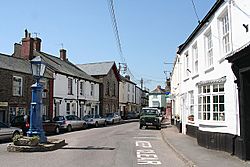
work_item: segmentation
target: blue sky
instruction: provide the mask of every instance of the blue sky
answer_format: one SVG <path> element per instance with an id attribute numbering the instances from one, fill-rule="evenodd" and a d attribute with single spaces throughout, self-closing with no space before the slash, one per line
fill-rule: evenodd
<path id="1" fill-rule="evenodd" d="M 14 43 L 19 43 L 24 36 L 25 29 L 32 33 L 36 32 L 42 40 L 42 51 L 55 55 L 59 55 L 59 49 L 63 46 L 67 51 L 68 59 L 72 62 L 78 64 L 105 61 L 116 61 L 117 65 L 121 60 L 113 31 L 111 19 L 108 6 L 108 0 L 45 0 L 41 1 L 27 0 L 10 0 L 1 2 L 0 18 L 1 22 L 0 31 L 0 53 L 12 54 Z M 123 54 L 130 70 L 133 74 L 135 78 L 135 82 L 141 78 L 143 78 L 147 87 L 151 90 L 158 85 L 164 86 L 165 75 L 163 71 L 171 71 L 172 66 L 164 64 L 164 62 L 173 62 L 177 47 L 184 42 L 198 24 L 193 8 L 191 0 L 114 0 L 115 10 L 119 33 L 121 41 Z M 199 18 L 202 19 L 217 0 L 194 0 Z"/>

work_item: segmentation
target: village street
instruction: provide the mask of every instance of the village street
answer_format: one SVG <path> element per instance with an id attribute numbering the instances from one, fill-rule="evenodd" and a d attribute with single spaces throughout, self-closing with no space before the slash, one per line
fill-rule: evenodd
<path id="1" fill-rule="evenodd" d="M 55 138 L 65 139 L 68 144 L 61 149 L 51 152 L 29 153 L 11 153 L 6 151 L 7 143 L 0 144 L 0 158 L 1 166 L 8 167 L 22 166 L 31 167 L 38 167 L 42 166 L 53 167 L 83 166 L 94 167 L 122 167 L 145 166 L 164 166 L 179 167 L 186 166 L 185 164 L 177 155 L 164 141 L 161 135 L 161 131 L 154 128 L 139 130 L 139 126 L 138 122 L 110 126 L 102 128 L 89 129 L 80 131 L 76 131 L 50 137 Z"/>

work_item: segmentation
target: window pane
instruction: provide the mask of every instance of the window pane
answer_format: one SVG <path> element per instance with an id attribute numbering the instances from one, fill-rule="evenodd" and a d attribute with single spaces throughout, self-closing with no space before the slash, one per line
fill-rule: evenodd
<path id="1" fill-rule="evenodd" d="M 220 95 L 219 98 L 219 103 L 224 103 L 224 95 Z"/>
<path id="2" fill-rule="evenodd" d="M 208 85 L 207 88 L 207 93 L 210 93 L 210 85 Z"/>
<path id="3" fill-rule="evenodd" d="M 210 111 L 210 105 L 208 103 L 207 107 L 207 111 Z"/>
<path id="4" fill-rule="evenodd" d="M 218 112 L 218 104 L 213 104 L 213 110 L 214 112 Z"/>
<path id="5" fill-rule="evenodd" d="M 198 100 L 198 104 L 201 104 L 202 100 L 202 97 L 199 97 Z"/>
<path id="6" fill-rule="evenodd" d="M 218 96 L 213 96 L 213 103 L 218 103 Z"/>
<path id="7" fill-rule="evenodd" d="M 207 120 L 210 120 L 210 113 L 207 113 Z"/>
<path id="8" fill-rule="evenodd" d="M 203 104 L 206 104 L 206 97 L 203 97 Z"/>
<path id="9" fill-rule="evenodd" d="M 213 85 L 213 92 L 218 92 L 218 85 L 216 84 L 217 85 Z"/>
<path id="10" fill-rule="evenodd" d="M 215 113 L 213 115 L 213 120 L 218 120 L 218 115 L 219 114 Z"/>
<path id="11" fill-rule="evenodd" d="M 198 105 L 198 111 L 201 111 L 202 107 L 201 105 Z"/>
<path id="12" fill-rule="evenodd" d="M 219 111 L 224 111 L 224 104 L 220 104 L 219 107 Z"/>
<path id="13" fill-rule="evenodd" d="M 206 93 L 206 86 L 203 86 L 203 93 Z"/>
<path id="14" fill-rule="evenodd" d="M 219 87 L 219 92 L 224 92 L 224 84 L 220 84 Z"/>
<path id="15" fill-rule="evenodd" d="M 224 113 L 220 113 L 219 120 L 220 121 L 225 121 L 225 114 Z"/>
<path id="16" fill-rule="evenodd" d="M 210 103 L 210 96 L 207 96 L 207 103 Z"/>

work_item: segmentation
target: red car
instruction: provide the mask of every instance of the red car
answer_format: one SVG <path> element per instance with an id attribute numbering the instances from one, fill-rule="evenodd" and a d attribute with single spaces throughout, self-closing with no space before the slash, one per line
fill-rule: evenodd
<path id="1" fill-rule="evenodd" d="M 11 121 L 11 126 L 13 127 L 17 127 L 22 129 L 24 135 L 26 135 L 26 134 L 30 127 L 30 118 L 29 116 L 21 115 L 19 116 L 15 116 Z M 60 132 L 60 126 L 59 124 L 55 122 L 50 120 L 47 116 L 43 116 L 43 123 L 42 121 L 43 128 L 46 134 L 59 134 Z"/>

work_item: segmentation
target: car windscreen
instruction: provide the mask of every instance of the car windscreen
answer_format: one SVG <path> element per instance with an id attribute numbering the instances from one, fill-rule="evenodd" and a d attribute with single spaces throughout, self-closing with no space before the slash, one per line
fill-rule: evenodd
<path id="1" fill-rule="evenodd" d="M 143 110 L 141 114 L 142 115 L 159 115 L 159 114 L 157 110 L 153 110 L 149 109 L 147 110 Z"/>

